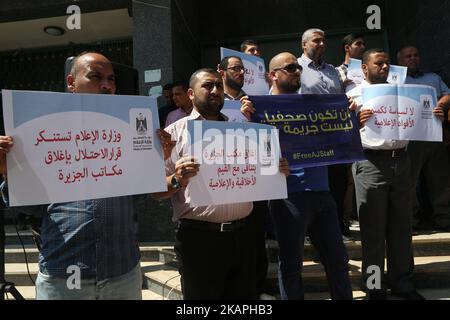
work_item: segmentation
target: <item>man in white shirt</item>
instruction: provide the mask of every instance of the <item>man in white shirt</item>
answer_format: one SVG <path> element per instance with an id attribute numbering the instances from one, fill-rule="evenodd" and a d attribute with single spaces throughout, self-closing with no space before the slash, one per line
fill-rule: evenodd
<path id="1" fill-rule="evenodd" d="M 358 105 L 362 143 L 367 160 L 355 163 L 352 168 L 355 182 L 356 198 L 361 232 L 362 250 L 362 272 L 364 281 L 367 286 L 367 298 L 372 299 L 386 299 L 386 288 L 380 287 L 375 289 L 368 285 L 373 283 L 368 279 L 373 273 L 373 267 L 378 267 L 384 276 L 384 269 L 385 251 L 387 256 L 387 282 L 392 290 L 392 294 L 411 300 L 420 300 L 424 299 L 415 289 L 411 280 L 414 267 L 412 248 L 411 216 L 412 206 L 410 188 L 411 183 L 410 174 L 410 160 L 406 151 L 408 141 L 401 141 L 370 138 L 366 136 L 364 125 L 373 116 L 373 111 L 363 106 L 361 87 L 366 86 L 387 83 L 390 65 L 390 59 L 389 54 L 380 49 L 371 49 L 364 54 L 362 67 L 366 80 L 359 86 L 348 93 Z M 442 112 L 435 109 L 435 114 Z"/>

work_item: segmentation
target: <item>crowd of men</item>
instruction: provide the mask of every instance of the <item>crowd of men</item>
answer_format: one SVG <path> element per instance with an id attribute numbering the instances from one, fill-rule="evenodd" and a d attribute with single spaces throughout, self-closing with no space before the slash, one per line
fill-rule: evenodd
<path id="1" fill-rule="evenodd" d="M 302 56 L 283 51 L 270 59 L 267 80 L 271 86 L 270 94 L 348 94 L 349 109 L 358 115 L 365 160 L 350 165 L 324 166 L 292 170 L 285 159 L 280 160 L 279 171 L 287 177 L 288 199 L 191 207 L 189 190 L 185 188 L 202 167 L 197 160 L 187 153 L 186 133 L 188 120 L 228 121 L 221 111 L 225 100 L 240 100 L 242 114 L 250 121 L 256 107 L 243 90 L 245 71 L 242 59 L 236 56 L 224 57 L 215 68 L 203 68 L 194 72 L 189 80 L 166 85 L 163 90 L 168 104 L 159 110 L 161 129 L 158 136 L 163 147 L 168 192 L 151 195 L 157 199 L 172 199 L 174 221 L 178 223 L 175 248 L 179 259 L 183 295 L 185 299 L 250 299 L 267 298 L 266 218 L 270 217 L 279 247 L 279 286 L 281 299 L 305 299 L 302 279 L 303 249 L 307 236 L 316 248 L 327 275 L 331 299 L 352 300 L 352 288 L 349 277 L 349 261 L 345 245 L 355 210 L 360 225 L 362 248 L 362 284 L 369 299 L 386 299 L 388 290 L 393 295 L 412 300 L 424 299 L 414 288 L 412 280 L 414 261 L 412 249 L 412 229 L 421 214 L 416 191 L 423 184 L 431 204 L 432 220 L 436 229 L 448 230 L 450 226 L 448 177 L 449 173 L 448 153 L 443 143 L 399 141 L 367 138 L 364 125 L 373 115 L 372 110 L 363 106 L 361 87 L 387 83 L 391 59 L 389 53 L 381 49 L 367 49 L 362 35 L 352 34 L 343 38 L 344 63 L 336 68 L 324 61 L 326 33 L 318 28 L 304 31 L 301 40 Z M 36 289 L 37 299 L 141 299 L 142 282 L 135 226 L 135 209 L 145 196 L 122 197 L 18 208 L 21 212 L 42 217 L 41 249 Z M 100 53 L 81 53 L 75 60 L 67 81 L 68 89 L 74 93 L 114 94 L 116 88 L 112 63 Z M 408 67 L 407 83 L 429 85 L 436 89 L 439 101 L 433 112 L 442 121 L 446 120 L 444 110 L 450 107 L 450 90 L 437 74 L 422 72 L 417 47 L 405 46 L 399 52 L 397 58 L 400 65 Z M 7 204 L 6 154 L 14 147 L 13 137 L 0 136 L 0 169 L 5 181 L 0 188 Z M 347 78 L 349 58 L 361 59 L 365 80 L 359 87 Z M 377 266 L 382 272 L 387 258 L 387 275 L 378 289 L 367 285 L 370 267 Z M 67 288 L 67 268 L 73 265 L 80 266 L 82 279 L 80 291 Z M 257 42 L 248 40 L 241 45 L 241 52 L 262 56 Z"/>
<path id="2" fill-rule="evenodd" d="M 304 241 L 311 241 L 316 248 L 327 275 L 332 299 L 350 299 L 352 294 L 348 274 L 348 259 L 343 242 L 352 240 L 350 229 L 353 219 L 359 219 L 363 256 L 363 287 L 370 275 L 368 267 L 378 266 L 380 270 L 385 270 L 383 259 L 387 258 L 387 276 L 381 288 L 366 290 L 368 299 L 386 299 L 388 287 L 391 294 L 408 299 L 424 299 L 415 289 L 411 280 L 414 264 L 412 249 L 412 232 L 421 228 L 427 219 L 431 219 L 432 228 L 439 231 L 448 231 L 450 227 L 449 201 L 450 193 L 447 179 L 440 176 L 448 177 L 449 163 L 445 143 L 383 140 L 377 141 L 365 138 L 364 124 L 372 115 L 371 110 L 366 110 L 362 104 L 361 87 L 387 83 L 391 59 L 389 53 L 379 49 L 366 50 L 366 44 L 362 34 L 349 34 L 343 38 L 342 45 L 345 60 L 337 68 L 323 61 L 326 44 L 325 33 L 319 29 L 309 29 L 301 37 L 303 53 L 298 59 L 291 53 L 280 53 L 271 59 L 267 79 L 271 86 L 271 94 L 347 94 L 352 100 L 360 121 L 362 142 L 367 160 L 352 164 L 310 168 L 290 173 L 288 180 L 289 198 L 284 200 L 255 202 L 249 222 L 255 230 L 256 254 L 257 296 L 268 298 L 265 280 L 267 272 L 267 262 L 265 247 L 266 215 L 270 216 L 279 246 L 279 286 L 281 299 L 301 299 L 305 297 L 301 277 Z M 444 109 L 449 109 L 450 91 L 440 77 L 433 73 L 422 73 L 418 49 L 410 45 L 402 47 L 397 56 L 398 64 L 408 68 L 407 84 L 421 84 L 435 87 L 439 100 L 433 115 L 444 121 Z M 241 100 L 243 114 L 249 119 L 255 108 L 243 90 L 245 69 L 242 60 L 236 56 L 227 56 L 217 66 L 223 80 L 225 98 L 229 100 Z M 359 86 L 347 78 L 350 58 L 361 60 L 365 81 Z M 247 54 L 262 56 L 257 41 L 247 40 L 241 44 L 241 51 Z M 427 198 L 431 204 L 431 209 L 421 205 Z"/>

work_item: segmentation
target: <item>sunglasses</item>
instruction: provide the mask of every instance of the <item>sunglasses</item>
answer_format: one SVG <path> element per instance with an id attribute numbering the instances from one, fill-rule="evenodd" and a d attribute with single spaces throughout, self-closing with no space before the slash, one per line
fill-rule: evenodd
<path id="1" fill-rule="evenodd" d="M 300 65 L 296 63 L 291 63 L 293 64 L 289 64 L 284 67 L 280 68 L 275 68 L 274 71 L 278 71 L 283 70 L 289 73 L 294 73 L 298 70 L 301 71 L 304 69 Z"/>

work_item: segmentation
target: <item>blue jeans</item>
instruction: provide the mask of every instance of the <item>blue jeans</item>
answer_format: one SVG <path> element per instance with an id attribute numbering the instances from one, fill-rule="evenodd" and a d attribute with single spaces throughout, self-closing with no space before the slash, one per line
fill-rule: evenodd
<path id="1" fill-rule="evenodd" d="M 329 192 L 298 192 L 289 194 L 289 199 L 270 201 L 270 210 L 274 223 L 279 249 L 279 282 L 281 297 L 284 300 L 304 299 L 304 289 L 301 277 L 303 261 L 304 240 L 305 235 L 309 235 L 312 242 L 319 254 L 320 259 L 326 271 L 330 293 L 332 299 L 352 299 L 352 290 L 349 278 L 348 256 L 342 239 L 335 202 Z"/>
<path id="2" fill-rule="evenodd" d="M 142 277 L 139 262 L 131 271 L 123 275 L 113 278 L 97 281 L 95 279 L 81 280 L 80 289 L 76 289 L 70 290 L 67 285 L 67 280 L 63 278 L 59 278 L 44 274 L 39 272 L 36 282 L 36 299 L 39 300 L 142 300 Z"/>

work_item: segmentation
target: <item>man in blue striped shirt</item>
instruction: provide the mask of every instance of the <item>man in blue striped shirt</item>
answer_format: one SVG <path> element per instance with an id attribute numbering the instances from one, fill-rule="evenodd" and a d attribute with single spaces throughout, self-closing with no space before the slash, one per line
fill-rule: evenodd
<path id="1" fill-rule="evenodd" d="M 71 300 L 82 299 L 131 299 L 135 300 L 142 299 L 142 278 L 140 268 L 140 253 L 136 236 L 136 208 L 146 196 L 141 195 L 61 203 L 54 203 L 47 205 L 14 208 L 25 214 L 42 217 L 41 234 L 41 250 L 39 258 L 39 272 L 36 282 L 36 299 L 67 299 Z M 87 93 L 114 94 L 116 90 L 114 71 L 111 62 L 101 54 L 90 52 L 82 54 L 75 58 L 71 71 L 67 78 L 68 88 L 72 93 Z M 13 145 L 12 137 L 0 135 L 0 172 L 6 176 L 6 154 Z M 7 183 L 3 183 L 1 189 L 4 200 L 8 205 L 7 192 Z M 170 143 L 164 143 L 165 148 Z"/>

